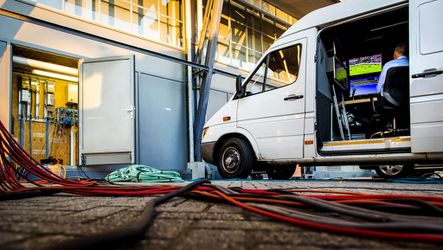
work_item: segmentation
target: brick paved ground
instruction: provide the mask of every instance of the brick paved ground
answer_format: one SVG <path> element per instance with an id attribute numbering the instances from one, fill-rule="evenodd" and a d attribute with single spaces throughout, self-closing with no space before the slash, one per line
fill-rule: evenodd
<path id="1" fill-rule="evenodd" d="M 219 204 L 176 198 L 156 209 L 157 217 L 142 241 L 136 242 L 122 242 L 120 249 L 282 249 L 353 249 L 441 249 L 440 245 L 362 239 L 313 231 L 274 221 L 262 217 L 225 204 Z M 62 194 L 58 195 L 0 202 L 0 249 L 42 249 L 58 242 L 115 228 L 137 219 L 145 203 L 151 197 L 82 197 Z M 415 185 L 374 182 L 293 181 L 279 182 L 257 181 L 216 181 L 215 184 L 251 188 L 318 188 L 336 190 L 348 190 L 366 192 L 424 194 L 443 196 L 442 185 Z"/>

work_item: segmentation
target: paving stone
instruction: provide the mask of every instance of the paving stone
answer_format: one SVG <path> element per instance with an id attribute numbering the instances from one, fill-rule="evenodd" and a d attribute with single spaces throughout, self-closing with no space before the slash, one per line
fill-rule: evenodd
<path id="1" fill-rule="evenodd" d="M 72 218 L 77 220 L 78 222 L 85 223 L 89 221 L 93 221 L 102 218 L 106 216 L 109 216 L 128 209 L 130 207 L 117 207 L 103 206 L 102 206 L 76 213 L 71 216 Z"/>
<path id="2" fill-rule="evenodd" d="M 250 249 L 259 250 L 290 250 L 297 249 L 310 250 L 314 250 L 325 249 L 323 248 L 311 246 L 302 245 L 282 244 L 273 244 L 269 243 L 267 244 L 259 244 L 255 245 Z"/>
<path id="3" fill-rule="evenodd" d="M 66 211 L 79 212 L 83 211 L 88 210 L 102 206 L 106 206 L 104 205 L 96 204 L 91 202 L 87 203 L 80 203 L 76 202 L 76 203 L 71 202 L 68 202 L 61 204 L 58 206 L 50 209 L 53 211 Z"/>
<path id="4" fill-rule="evenodd" d="M 193 222 L 192 220 L 159 219 L 154 221 L 154 222 L 149 229 L 145 237 L 154 238 L 167 239 L 171 239 L 175 238 L 181 234 L 186 228 L 190 226 Z"/>
<path id="5" fill-rule="evenodd" d="M 62 216 L 68 214 L 69 214 L 69 212 L 63 211 L 56 211 L 48 210 L 34 209 L 24 208 L 13 206 L 15 207 L 9 207 L 8 209 L 2 210 L 0 212 L 0 219 L 3 219 L 8 217 L 12 215 L 27 215 L 31 214 L 36 217 L 57 216 Z"/>
<path id="6" fill-rule="evenodd" d="M 178 197 L 156 208 L 155 212 L 156 216 L 150 228 L 143 239 L 137 242 L 123 242 L 119 249 L 296 249 L 441 249 L 439 245 L 397 241 L 387 241 L 346 236 L 314 231 L 269 219 L 228 204 L 190 200 Z M 34 249 L 49 246 L 55 242 L 81 237 L 122 227 L 139 220 L 141 212 L 148 201 L 156 197 L 97 197 L 65 195 L 50 196 L 0 202 L 0 249 Z M 214 184 L 233 187 L 253 188 L 312 189 L 321 190 L 321 189 L 371 193 L 396 193 L 443 195 L 442 185 L 412 185 L 397 183 L 372 182 L 332 181 L 286 181 L 282 182 L 270 181 L 215 181 Z"/>
<path id="7" fill-rule="evenodd" d="M 190 250 L 197 249 L 245 249 L 244 244 L 246 239 L 246 235 L 244 231 L 234 229 L 230 230 L 212 230 L 194 229 L 182 235 L 183 236 L 177 240 L 181 244 L 177 244 L 170 249 L 187 249 L 185 250 L 192 249 Z"/>
<path id="8" fill-rule="evenodd" d="M 161 212 L 173 211 L 190 212 L 201 212 L 206 209 L 209 205 L 207 202 L 197 201 L 183 199 L 174 203 L 169 203 L 169 202 L 156 208 L 156 211 Z"/>
<path id="9" fill-rule="evenodd" d="M 144 239 L 139 242 L 133 245 L 127 246 L 122 246 L 124 247 L 118 249 L 122 250 L 157 250 L 170 249 L 172 248 L 168 246 L 172 243 L 171 242 L 167 240 L 155 239 Z"/>
<path id="10" fill-rule="evenodd" d="M 206 210 L 206 212 L 215 213 L 240 213 L 244 211 L 242 208 L 237 207 L 230 205 L 218 203 L 214 204 L 210 204 L 210 206 L 208 210 Z"/>
<path id="11" fill-rule="evenodd" d="M 295 231 L 300 229 L 294 226 L 282 223 L 269 221 L 240 221 L 218 220 L 210 220 L 206 219 L 204 220 L 196 220 L 193 226 L 197 228 L 214 229 L 233 229 L 231 228 L 242 230 L 266 230 L 270 231 L 274 230 L 279 231 Z"/>
<path id="12" fill-rule="evenodd" d="M 11 244 L 4 246 L 3 250 L 9 250 L 9 249 L 13 250 L 32 249 L 34 250 L 45 249 L 51 248 L 64 241 L 72 239 L 73 238 L 68 236 L 62 235 L 47 235 L 43 236 L 40 236 L 32 238 L 27 240 L 15 242 Z"/>
<path id="13" fill-rule="evenodd" d="M 185 218 L 189 220 L 197 220 L 201 219 L 206 220 L 229 220 L 227 221 L 236 220 L 245 220 L 245 216 L 243 214 L 231 213 L 186 213 L 178 211 L 176 212 L 160 212 L 157 216 L 158 219 L 183 219 Z"/>
<path id="14" fill-rule="evenodd" d="M 135 222 L 139 220 L 140 220 L 140 212 L 125 210 L 120 211 L 120 212 L 104 217 L 93 222 L 94 227 L 97 231 L 97 232 L 109 230 L 114 229 L 116 229 L 120 227 L 130 225 Z M 84 224 L 86 226 L 92 223 L 88 223 Z"/>
<path id="15" fill-rule="evenodd" d="M 36 234 L 55 234 L 59 233 L 68 234 L 76 234 L 78 235 L 94 233 L 96 230 L 94 226 L 78 224 L 73 220 L 69 223 L 64 222 L 62 223 L 56 223 L 38 222 L 30 220 L 31 221 L 26 221 L 10 223 L 4 222 L 0 223 L 0 232 L 12 232 L 19 233 Z"/>
<path id="16" fill-rule="evenodd" d="M 12 242 L 18 241 L 22 241 L 23 239 L 30 238 L 31 236 L 27 234 L 17 233 L 5 232 L 0 233 L 0 249 L 4 249 L 5 248 L 1 247 L 3 245 L 5 245 Z"/>

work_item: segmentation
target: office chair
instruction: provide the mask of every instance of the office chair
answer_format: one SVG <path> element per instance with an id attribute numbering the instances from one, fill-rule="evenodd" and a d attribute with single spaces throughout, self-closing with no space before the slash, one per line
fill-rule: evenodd
<path id="1" fill-rule="evenodd" d="M 372 102 L 374 113 L 392 119 L 392 129 L 395 134 L 409 132 L 409 66 L 403 66 L 401 67 L 396 67 L 389 69 L 387 73 L 383 90 L 383 96 L 378 96 L 377 99 L 378 99 L 377 103 Z M 401 128 L 398 127 L 399 124 Z"/>

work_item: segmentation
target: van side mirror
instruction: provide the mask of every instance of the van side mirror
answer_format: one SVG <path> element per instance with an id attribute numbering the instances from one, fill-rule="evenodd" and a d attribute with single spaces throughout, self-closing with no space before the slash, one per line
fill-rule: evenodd
<path id="1" fill-rule="evenodd" d="M 242 77 L 241 75 L 237 75 L 236 80 L 236 96 L 239 97 L 243 96 L 242 83 Z"/>

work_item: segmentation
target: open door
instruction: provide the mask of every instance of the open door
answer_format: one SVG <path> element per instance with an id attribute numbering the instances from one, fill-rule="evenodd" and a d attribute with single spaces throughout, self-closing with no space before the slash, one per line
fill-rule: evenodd
<path id="1" fill-rule="evenodd" d="M 410 87 L 411 105 L 411 142 L 412 152 L 443 152 L 443 42 L 443 29 L 440 27 L 443 22 L 443 0 L 410 0 L 410 39 L 411 83 Z"/>
<path id="2" fill-rule="evenodd" d="M 102 58 L 90 60 L 84 60 L 81 65 L 80 75 L 79 102 L 80 117 L 79 136 L 79 148 L 81 164 L 86 165 L 113 164 L 125 164 L 134 163 L 135 123 L 134 88 L 134 56 L 126 56 L 122 57 Z"/>

